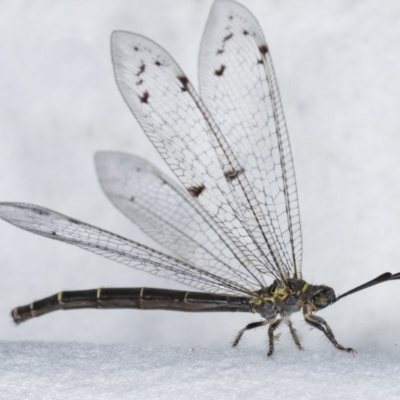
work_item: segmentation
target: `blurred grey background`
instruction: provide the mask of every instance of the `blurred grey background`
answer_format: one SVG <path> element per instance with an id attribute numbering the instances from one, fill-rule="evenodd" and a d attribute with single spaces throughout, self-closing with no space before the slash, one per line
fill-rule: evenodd
<path id="1" fill-rule="evenodd" d="M 298 183 L 304 242 L 304 278 L 312 283 L 331 285 L 339 294 L 386 271 L 400 272 L 400 3 L 396 1 L 296 0 L 248 0 L 243 2 L 257 17 L 263 29 L 273 56 L 290 133 Z M 78 0 L 2 0 L 0 6 L 0 200 L 36 203 L 150 245 L 155 245 L 116 210 L 101 192 L 95 173 L 92 155 L 99 150 L 119 150 L 132 152 L 148 158 L 160 167 L 165 166 L 124 103 L 114 82 L 109 45 L 110 32 L 119 29 L 140 33 L 158 42 L 172 54 L 193 81 L 197 85 L 197 56 L 202 33 L 212 1 L 208 0 Z M 259 318 L 252 315 L 218 314 L 190 314 L 150 311 L 71 311 L 54 313 L 15 327 L 9 315 L 12 308 L 63 290 L 119 286 L 145 286 L 183 288 L 179 284 L 154 277 L 73 247 L 30 234 L 0 221 L 0 340 L 86 341 L 107 343 L 124 342 L 149 345 L 198 346 L 227 346 L 241 327 Z M 392 282 L 355 294 L 319 314 L 328 320 L 340 343 L 360 350 L 379 349 L 399 352 L 400 342 L 400 282 Z M 306 346 L 327 350 L 332 348 L 318 331 L 310 332 L 299 314 L 295 320 Z M 244 346 L 258 346 L 264 351 L 266 329 L 246 334 Z M 285 330 L 281 340 L 282 346 L 292 346 Z"/>

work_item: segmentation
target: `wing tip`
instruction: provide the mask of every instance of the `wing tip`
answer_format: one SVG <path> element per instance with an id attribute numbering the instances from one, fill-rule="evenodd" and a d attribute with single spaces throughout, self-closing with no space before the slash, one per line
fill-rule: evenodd
<path id="1" fill-rule="evenodd" d="M 111 34 L 111 43 L 113 44 L 117 41 L 122 37 L 130 35 L 134 35 L 134 34 L 128 31 L 120 30 L 113 30 Z"/>

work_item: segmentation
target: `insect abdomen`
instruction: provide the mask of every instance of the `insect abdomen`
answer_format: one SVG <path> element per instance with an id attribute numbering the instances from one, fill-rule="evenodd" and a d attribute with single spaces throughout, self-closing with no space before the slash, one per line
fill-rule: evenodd
<path id="1" fill-rule="evenodd" d="M 232 296 L 199 292 L 192 292 L 153 288 L 100 288 L 98 289 L 60 292 L 51 296 L 24 306 L 18 307 L 12 310 L 12 316 L 15 322 L 19 323 L 27 320 L 53 311 L 84 308 L 95 308 L 104 309 L 121 308 L 144 309 L 153 309 L 195 312 L 251 312 L 251 307 L 249 301 L 246 297 Z"/>

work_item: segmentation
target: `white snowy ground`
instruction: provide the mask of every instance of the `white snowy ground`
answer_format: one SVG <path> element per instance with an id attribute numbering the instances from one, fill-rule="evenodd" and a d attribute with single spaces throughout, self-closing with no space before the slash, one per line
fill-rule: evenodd
<path id="1" fill-rule="evenodd" d="M 265 329 L 249 334 L 238 353 L 225 348 L 240 328 L 257 319 L 251 315 L 194 315 L 174 313 L 129 311 L 89 311 L 57 313 L 15 327 L 8 314 L 12 308 L 61 290 L 119 286 L 149 286 L 182 288 L 177 284 L 149 276 L 72 247 L 29 234 L 2 222 L 0 228 L 0 399 L 135 398 L 134 393 L 153 395 L 149 398 L 280 398 L 335 398 L 399 398 L 400 282 L 387 283 L 347 298 L 322 312 L 341 343 L 359 350 L 357 358 L 333 351 L 317 331 L 309 332 L 300 318 L 296 322 L 308 350 L 299 354 L 284 333 L 274 361 L 265 361 Z M 396 0 L 378 1 L 318 0 L 246 0 L 246 4 L 259 19 L 273 55 L 291 139 L 298 183 L 304 242 L 304 278 L 310 282 L 328 284 L 341 293 L 386 271 L 400 271 L 400 3 Z M 155 245 L 108 203 L 97 182 L 92 159 L 96 150 L 122 150 L 140 154 L 160 166 L 164 165 L 123 102 L 115 84 L 110 60 L 109 41 L 111 30 L 122 29 L 147 35 L 168 49 L 196 84 L 197 51 L 211 1 L 179 0 L 56 0 L 1 0 L 0 11 L 0 200 L 36 203 L 140 241 Z"/>
<path id="2" fill-rule="evenodd" d="M 0 344 L 0 394 L 2 399 L 13 400 L 81 399 L 90 400 L 171 399 L 175 400 L 186 399 L 196 400 L 211 399 L 225 400 L 248 399 L 329 399 L 396 400 L 400 398 L 400 386 L 398 382 L 400 371 L 400 354 L 394 355 L 371 352 L 353 357 L 346 354 L 335 353 L 282 351 L 273 358 L 267 361 L 264 353 L 257 350 L 208 349 L 200 348 L 173 348 L 161 346 L 107 345 L 80 343 L 64 343 L 10 342 Z"/>

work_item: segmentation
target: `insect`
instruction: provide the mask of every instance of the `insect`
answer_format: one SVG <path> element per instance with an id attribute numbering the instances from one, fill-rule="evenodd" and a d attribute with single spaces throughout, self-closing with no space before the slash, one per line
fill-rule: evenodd
<path id="1" fill-rule="evenodd" d="M 353 349 L 339 344 L 327 323 L 315 313 L 349 295 L 379 283 L 400 278 L 400 273 L 386 273 L 337 297 L 333 289 L 324 285 L 311 285 L 302 279 L 302 238 L 295 175 L 288 134 L 270 52 L 257 21 L 246 8 L 231 0 L 215 0 L 202 41 L 200 56 L 200 97 L 196 92 L 187 77 L 170 55 L 154 42 L 142 36 L 126 32 L 115 32 L 112 37 L 112 56 L 117 84 L 126 103 L 158 150 L 180 181 L 176 182 L 145 160 L 125 153 L 101 152 L 96 155 L 97 172 L 104 192 L 115 206 L 174 255 L 166 254 L 120 236 L 39 206 L 20 203 L 0 203 L 0 217 L 25 230 L 83 248 L 135 268 L 178 281 L 200 290 L 194 292 L 149 288 L 104 288 L 76 291 L 65 291 L 13 310 L 12 316 L 16 324 L 59 309 L 104 308 L 158 309 L 197 312 L 243 312 L 258 313 L 263 320 L 247 325 L 237 335 L 232 346 L 237 346 L 245 332 L 268 324 L 268 357 L 274 353 L 275 331 L 282 324 L 287 325 L 297 349 L 303 348 L 289 317 L 294 313 L 302 310 L 306 323 L 321 330 L 337 349 L 355 353 Z"/>

